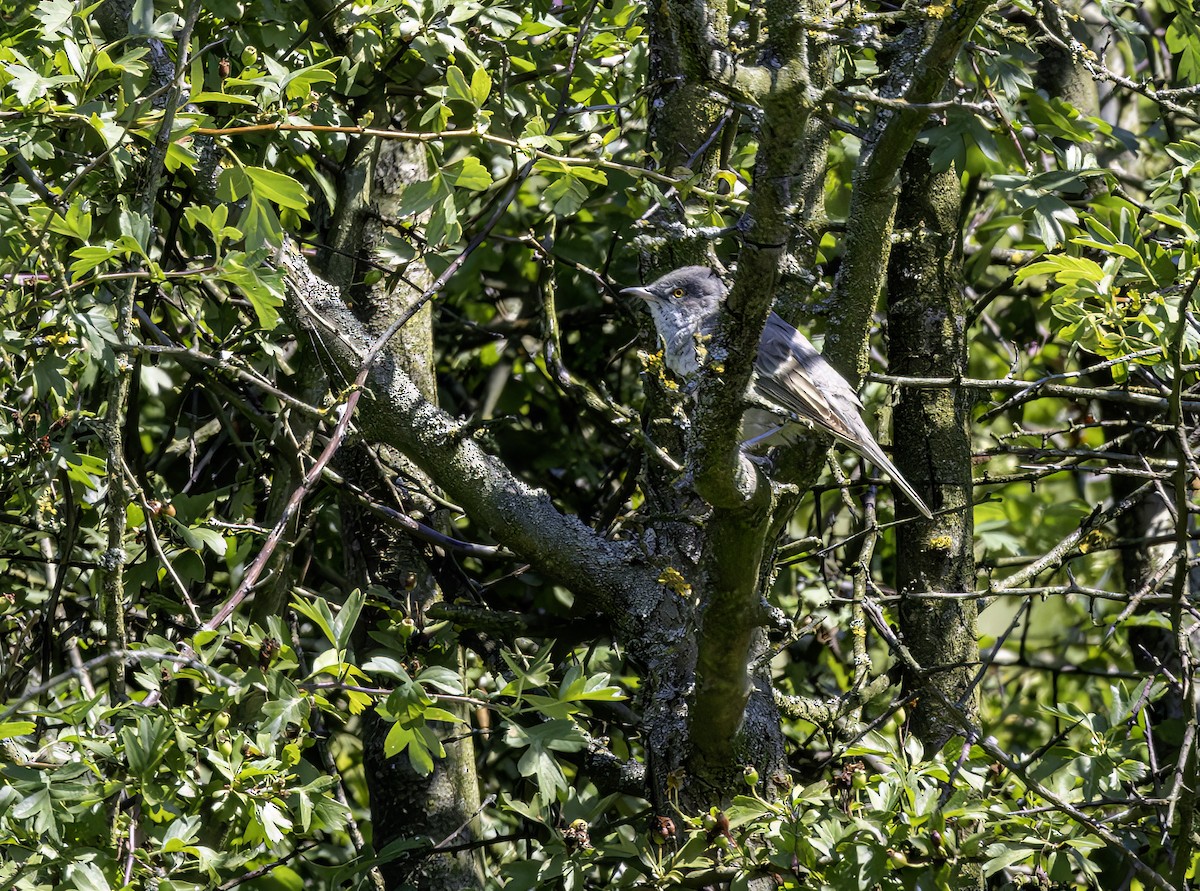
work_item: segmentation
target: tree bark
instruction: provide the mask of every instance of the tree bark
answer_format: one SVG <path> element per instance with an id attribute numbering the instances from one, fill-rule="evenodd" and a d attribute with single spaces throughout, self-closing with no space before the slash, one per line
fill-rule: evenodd
<path id="1" fill-rule="evenodd" d="M 473 737 L 463 729 L 470 727 L 470 711 L 463 705 L 450 705 L 466 725 L 434 724 L 447 750 L 427 777 L 414 770 L 405 756 L 387 757 L 383 746 L 391 725 L 373 711 L 364 716 L 364 767 L 371 798 L 375 850 L 380 853 L 397 840 L 426 837 L 435 844 L 460 845 L 476 838 L 480 803 Z M 383 278 L 375 285 L 364 285 L 386 225 L 405 185 L 428 178 L 424 147 L 393 141 L 373 140 L 359 146 L 358 158 L 344 168 L 340 184 L 341 204 L 330 225 L 328 243 L 320 258 L 328 279 L 341 286 L 371 330 L 382 330 L 404 314 L 421 295 L 417 288 L 430 280 L 425 270 L 409 271 L 408 282 L 391 289 Z M 421 629 L 428 609 L 442 598 L 427 557 L 428 547 L 391 528 L 350 499 L 343 499 L 342 512 L 347 544 L 347 574 L 359 587 L 381 586 Z M 470 850 L 453 853 L 419 853 L 413 858 L 388 859 L 380 867 L 388 889 L 410 885 L 422 891 L 455 891 L 482 886 L 482 867 Z M 401 510 L 422 509 L 431 525 L 437 524 L 434 506 L 412 496 L 409 504 L 394 502 L 399 490 L 384 475 L 384 467 L 397 467 L 412 480 L 423 476 L 402 454 L 385 446 L 378 465 L 365 445 L 346 450 L 341 463 L 348 480 Z M 425 399 L 436 404 L 437 394 L 433 370 L 432 315 L 428 302 L 396 333 L 385 354 L 406 372 Z M 463 674 L 461 651 L 451 646 L 444 650 L 422 649 L 406 654 L 426 664 L 437 663 Z M 385 618 L 380 610 L 364 610 L 357 645 L 367 647 L 367 629 Z M 386 102 L 376 109 L 377 116 L 392 113 Z"/>
<path id="2" fill-rule="evenodd" d="M 977 604 L 970 599 L 923 599 L 922 593 L 973 591 L 975 580 L 973 553 L 973 502 L 969 392 L 960 388 L 902 390 L 893 417 L 896 463 L 937 514 L 932 521 L 919 517 L 907 502 L 898 502 L 897 514 L 908 520 L 897 529 L 897 588 L 903 597 L 899 627 L 923 673 L 907 672 L 904 691 L 917 698 L 908 724 L 929 750 L 939 750 L 957 729 L 939 697 L 921 691 L 933 684 L 974 723 L 977 719 Z M 961 198 L 958 176 L 953 169 L 934 174 L 929 167 L 929 151 L 923 147 L 911 151 L 903 169 L 897 218 L 898 242 L 891 254 L 888 281 L 889 360 L 891 373 L 905 376 L 958 378 L 966 373 L 965 305 L 961 285 L 961 251 L 957 239 Z"/>

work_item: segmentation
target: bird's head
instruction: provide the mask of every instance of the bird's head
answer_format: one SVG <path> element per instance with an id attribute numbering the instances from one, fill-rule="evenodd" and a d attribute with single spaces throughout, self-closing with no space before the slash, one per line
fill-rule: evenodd
<path id="1" fill-rule="evenodd" d="M 669 272 L 647 286 L 627 288 L 620 292 L 625 295 L 641 298 L 647 302 L 653 313 L 655 305 L 666 306 L 676 304 L 691 314 L 706 317 L 715 312 L 726 291 L 724 284 L 715 271 L 708 267 L 700 266 L 688 266 Z"/>
<path id="2" fill-rule="evenodd" d="M 647 305 L 664 346 L 666 363 L 672 370 L 682 374 L 688 374 L 695 370 L 698 361 L 696 335 L 711 334 L 716 321 L 718 308 L 727 290 L 717 273 L 708 267 L 690 266 L 672 271 L 646 286 L 623 289 L 621 294 L 642 299 Z"/>

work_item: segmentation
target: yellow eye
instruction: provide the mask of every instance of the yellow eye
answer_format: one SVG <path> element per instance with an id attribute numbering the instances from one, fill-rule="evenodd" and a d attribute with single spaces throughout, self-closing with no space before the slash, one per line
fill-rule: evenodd
<path id="1" fill-rule="evenodd" d="M 683 297 L 685 292 L 683 288 L 677 288 L 672 291 L 672 296 L 677 299 Z"/>

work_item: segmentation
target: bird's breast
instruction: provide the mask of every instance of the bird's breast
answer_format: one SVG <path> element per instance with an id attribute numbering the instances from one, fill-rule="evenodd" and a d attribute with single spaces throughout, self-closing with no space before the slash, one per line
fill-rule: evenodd
<path id="1" fill-rule="evenodd" d="M 664 339 L 664 360 L 669 369 L 678 375 L 685 376 L 693 374 L 697 369 L 699 365 L 694 335 L 689 330 L 680 330 L 670 337 Z"/>

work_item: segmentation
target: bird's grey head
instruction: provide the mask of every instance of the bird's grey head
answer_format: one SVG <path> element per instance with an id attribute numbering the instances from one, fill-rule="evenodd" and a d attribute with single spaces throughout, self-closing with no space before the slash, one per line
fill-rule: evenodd
<path id="1" fill-rule="evenodd" d="M 664 348 L 664 356 L 667 366 L 676 373 L 686 375 L 695 371 L 699 363 L 697 335 L 710 335 L 715 325 L 719 306 L 726 293 L 724 283 L 713 269 L 701 266 L 688 266 L 672 271 L 646 286 L 625 289 L 620 293 L 645 300 Z"/>

